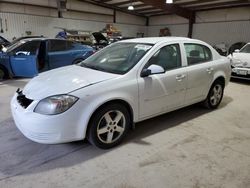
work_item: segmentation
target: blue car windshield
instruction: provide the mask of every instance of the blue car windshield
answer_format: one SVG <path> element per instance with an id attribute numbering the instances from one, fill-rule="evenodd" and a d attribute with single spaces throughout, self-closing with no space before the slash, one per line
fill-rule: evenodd
<path id="1" fill-rule="evenodd" d="M 23 44 L 27 42 L 25 41 L 19 41 L 9 46 L 8 47 L 6 52 L 10 52 L 18 47 Z"/>
<path id="2" fill-rule="evenodd" d="M 97 53 L 91 56 L 84 61 L 79 64 L 80 66 L 111 73 L 120 74 L 124 74 L 130 70 L 134 65 L 138 63 L 141 58 L 149 51 L 153 45 L 152 44 L 134 43 L 130 43 L 123 42 L 119 43 L 115 43 L 103 49 Z"/>

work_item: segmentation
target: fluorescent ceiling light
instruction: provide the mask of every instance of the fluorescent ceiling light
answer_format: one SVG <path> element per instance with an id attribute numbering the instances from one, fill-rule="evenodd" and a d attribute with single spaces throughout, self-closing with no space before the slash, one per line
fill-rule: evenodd
<path id="1" fill-rule="evenodd" d="M 128 10 L 134 10 L 134 8 L 131 4 L 129 7 L 128 5 Z"/>
<path id="2" fill-rule="evenodd" d="M 173 0 L 166 0 L 166 3 L 169 4 L 173 3 Z"/>

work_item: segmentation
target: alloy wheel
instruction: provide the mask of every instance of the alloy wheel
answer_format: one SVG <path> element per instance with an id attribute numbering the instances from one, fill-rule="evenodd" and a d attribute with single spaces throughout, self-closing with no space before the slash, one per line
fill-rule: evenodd
<path id="1" fill-rule="evenodd" d="M 125 130 L 126 122 L 125 116 L 124 115 L 121 111 L 117 110 L 113 110 L 107 112 L 101 117 L 97 127 L 97 135 L 100 141 L 107 144 L 111 144 L 118 140 L 123 134 Z"/>
<path id="2" fill-rule="evenodd" d="M 210 97 L 210 101 L 213 106 L 216 106 L 220 101 L 222 97 L 222 92 L 223 94 L 222 90 L 223 90 L 221 85 L 220 84 L 216 84 L 213 89 L 212 92 L 211 96 Z"/>

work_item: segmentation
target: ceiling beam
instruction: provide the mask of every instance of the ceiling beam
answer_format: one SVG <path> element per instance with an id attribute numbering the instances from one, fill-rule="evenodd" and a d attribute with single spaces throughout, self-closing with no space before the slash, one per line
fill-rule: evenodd
<path id="1" fill-rule="evenodd" d="M 141 12 L 149 10 L 153 10 L 157 8 L 151 7 L 149 8 L 143 8 L 135 11 L 140 12 Z M 161 11 L 162 11 L 162 10 L 161 9 Z"/>
<path id="2" fill-rule="evenodd" d="M 166 4 L 166 1 L 164 0 L 153 0 L 155 1 L 149 0 L 139 0 L 142 2 L 147 5 L 150 5 L 156 8 L 158 8 L 169 12 L 185 18 L 188 19 L 192 19 L 193 17 L 193 13 L 194 15 L 193 11 L 185 8 L 183 8 L 177 5 L 173 4 Z"/>
<path id="3" fill-rule="evenodd" d="M 145 18 L 146 16 L 142 14 L 134 12 L 135 11 L 130 11 L 126 9 L 128 8 L 122 8 L 115 6 L 112 5 L 114 4 L 108 4 L 100 2 L 98 2 L 90 0 L 79 0 L 77 1 L 87 2 L 94 5 L 100 6 L 102 7 L 111 9 L 123 12 L 129 14 L 135 15 L 138 16 L 143 17 Z"/>
<path id="4" fill-rule="evenodd" d="M 206 3 L 210 2 L 213 3 L 213 1 L 219 1 L 217 0 L 207 0 L 197 1 L 196 0 L 192 1 L 182 2 L 174 1 L 175 4 L 181 6 L 186 5 L 188 5 L 193 4 L 191 5 L 197 4 Z"/>
<path id="5" fill-rule="evenodd" d="M 210 8 L 218 8 L 223 7 L 225 8 L 235 6 L 240 6 L 249 5 L 250 3 L 248 0 L 232 0 L 234 1 L 226 2 L 214 3 L 210 4 L 193 6 L 191 4 L 189 7 L 196 10 L 200 10 Z"/>
<path id="6" fill-rule="evenodd" d="M 133 1 L 128 1 L 130 0 L 121 2 L 114 3 L 110 3 L 110 5 L 117 6 L 121 6 L 122 5 L 131 3 Z"/>

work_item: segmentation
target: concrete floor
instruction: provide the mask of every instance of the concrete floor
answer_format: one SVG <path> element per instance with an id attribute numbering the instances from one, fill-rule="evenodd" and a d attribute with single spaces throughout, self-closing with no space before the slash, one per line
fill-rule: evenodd
<path id="1" fill-rule="evenodd" d="M 10 114 L 9 101 L 17 87 L 22 87 L 28 80 L 19 80 L 0 82 L 0 187 L 4 188 L 13 187 L 32 187 L 41 188 L 48 187 L 55 188 L 59 187 L 122 188 L 150 188 L 154 187 L 161 188 L 206 188 L 250 188 L 250 101 L 250 82 L 230 82 L 225 91 L 225 96 L 219 109 L 214 111 L 209 111 L 196 105 L 139 123 L 126 139 L 122 145 L 110 150 L 101 150 L 94 147 L 85 142 L 79 142 L 56 145 L 44 145 L 35 143 L 25 138 L 16 128 Z"/>

